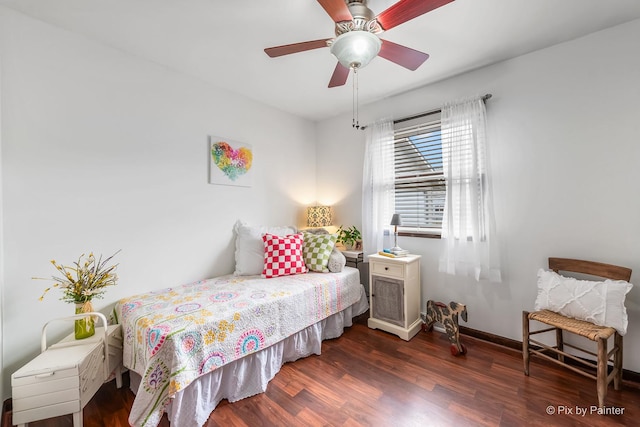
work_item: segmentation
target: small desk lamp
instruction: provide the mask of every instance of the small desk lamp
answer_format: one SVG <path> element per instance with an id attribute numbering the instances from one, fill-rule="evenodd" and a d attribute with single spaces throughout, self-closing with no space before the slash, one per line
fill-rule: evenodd
<path id="1" fill-rule="evenodd" d="M 390 249 L 392 253 L 396 251 L 402 251 L 402 250 L 398 245 L 397 241 L 398 235 L 398 226 L 403 224 L 402 223 L 400 214 L 395 213 L 392 217 L 390 224 L 394 226 L 394 247 Z"/>

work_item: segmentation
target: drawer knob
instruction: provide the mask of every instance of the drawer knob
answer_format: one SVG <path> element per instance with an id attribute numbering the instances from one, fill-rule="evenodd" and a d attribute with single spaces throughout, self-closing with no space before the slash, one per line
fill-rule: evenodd
<path id="1" fill-rule="evenodd" d="M 388 270 L 389 268 L 390 267 L 385 267 L 385 270 Z"/>

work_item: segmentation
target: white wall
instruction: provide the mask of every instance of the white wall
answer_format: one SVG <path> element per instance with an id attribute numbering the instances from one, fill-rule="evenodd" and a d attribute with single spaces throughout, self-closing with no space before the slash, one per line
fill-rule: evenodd
<path id="1" fill-rule="evenodd" d="M 0 83 L 0 312 L 1 314 L 4 310 L 3 296 L 4 292 L 4 254 L 2 238 L 3 234 L 3 199 L 2 192 L 3 184 L 2 161 L 2 84 Z M 0 314 L 0 373 L 3 372 L 3 334 L 2 315 Z M 2 52 L 0 51 L 0 81 L 2 83 Z M 4 388 L 3 382 L 0 380 L 0 397 L 4 396 L 3 392 Z"/>
<path id="2" fill-rule="evenodd" d="M 422 255 L 422 305 L 428 299 L 465 302 L 469 307 L 469 327 L 521 341 L 521 310 L 532 309 L 536 294 L 536 270 L 546 266 L 548 256 L 574 257 L 627 266 L 635 271 L 631 281 L 638 284 L 627 296 L 630 332 L 625 338 L 625 368 L 640 373 L 640 316 L 640 230 L 638 193 L 640 148 L 640 57 L 634 54 L 640 35 L 640 19 L 632 22 L 472 72 L 361 108 L 361 123 L 367 123 L 388 115 L 399 118 L 438 108 L 443 102 L 477 94 L 493 93 L 487 105 L 495 208 L 502 249 L 504 282 L 500 284 L 479 283 L 441 274 L 437 269 L 441 241 L 434 239 L 400 238 L 400 246 Z M 327 120 L 318 125 L 318 198 L 330 199 L 336 194 L 339 222 L 361 225 L 361 185 L 364 132 L 351 130 L 350 115 Z"/>
<path id="3" fill-rule="evenodd" d="M 109 255 L 119 249 L 119 285 L 108 290 L 105 300 L 96 300 L 96 308 L 107 312 L 117 299 L 132 294 L 233 272 L 232 226 L 238 218 L 254 224 L 297 224 L 303 205 L 315 201 L 315 125 L 151 63 L 0 7 L 0 38 L 2 106 L 2 178 L 4 225 L 4 283 L 2 307 L 4 400 L 10 392 L 9 375 L 39 351 L 40 328 L 49 319 L 72 314 L 73 307 L 59 300 L 55 289 L 41 302 L 37 301 L 48 282 L 32 280 L 32 276 L 49 277 L 55 272 L 48 260 L 71 264 L 82 252 Z M 253 144 L 255 181 L 252 188 L 208 185 L 208 140 L 210 133 Z"/>

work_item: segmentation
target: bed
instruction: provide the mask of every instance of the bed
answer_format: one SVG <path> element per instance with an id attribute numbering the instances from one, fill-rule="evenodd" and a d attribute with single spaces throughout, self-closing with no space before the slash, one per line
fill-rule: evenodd
<path id="1" fill-rule="evenodd" d="M 368 310 L 368 303 L 357 269 L 346 267 L 340 273 L 320 273 L 312 272 L 269 279 L 258 276 L 239 276 L 229 275 L 122 299 L 116 305 L 115 312 L 124 334 L 123 364 L 130 370 L 132 389 L 136 395 L 129 419 L 131 426 L 157 426 L 166 411 L 172 425 L 183 427 L 202 426 L 222 398 L 233 402 L 265 391 L 268 383 L 284 363 L 314 354 L 320 354 L 322 340 L 339 337 L 345 327 L 351 326 L 354 317 Z"/>

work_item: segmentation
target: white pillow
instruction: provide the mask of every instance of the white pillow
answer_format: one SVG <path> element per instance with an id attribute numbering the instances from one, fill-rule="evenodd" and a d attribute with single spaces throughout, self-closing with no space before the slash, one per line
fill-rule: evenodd
<path id="1" fill-rule="evenodd" d="M 260 275 L 264 267 L 264 258 L 265 250 L 262 235 L 266 233 L 279 236 L 297 233 L 296 228 L 291 226 L 279 227 L 257 226 L 251 226 L 239 220 L 234 224 L 234 231 L 236 235 L 236 244 L 235 259 L 236 263 L 234 275 L 238 276 L 249 275 Z"/>
<path id="2" fill-rule="evenodd" d="M 334 247 L 330 255 L 329 261 L 327 267 L 330 272 L 335 273 L 342 271 L 346 264 L 346 259 L 344 255 L 341 251 Z"/>
<path id="3" fill-rule="evenodd" d="M 633 284 L 623 281 L 614 281 L 608 279 L 602 282 L 583 280 L 562 276 L 552 271 L 546 271 L 541 268 L 538 272 L 538 293 L 535 305 L 535 310 L 547 309 L 575 319 L 588 321 L 600 326 L 606 326 L 614 328 L 622 335 L 626 334 L 628 319 L 626 309 L 624 304 L 626 295 L 631 289 Z"/>

